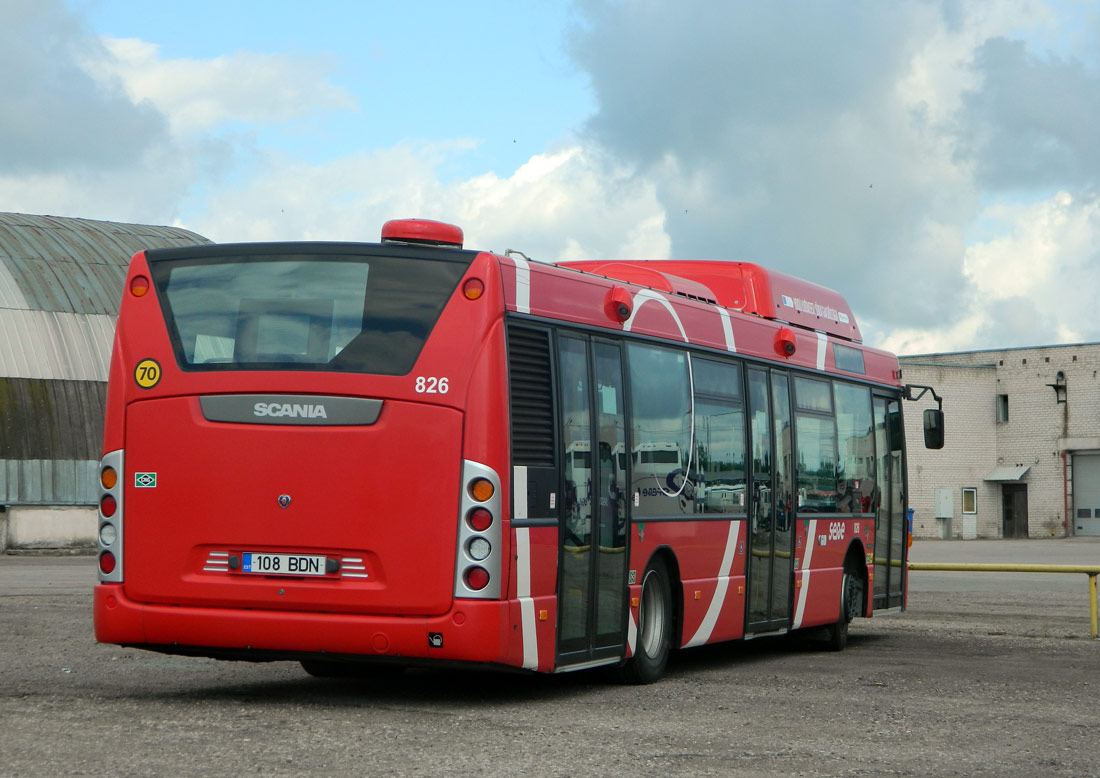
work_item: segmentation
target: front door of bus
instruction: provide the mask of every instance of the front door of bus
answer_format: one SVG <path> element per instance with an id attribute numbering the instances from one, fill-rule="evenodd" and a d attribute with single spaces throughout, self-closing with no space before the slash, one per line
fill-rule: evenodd
<path id="1" fill-rule="evenodd" d="M 875 568 L 873 588 L 874 608 L 900 608 L 903 604 L 905 587 L 906 525 L 903 472 L 904 468 L 902 447 L 904 434 L 899 399 L 875 395 L 873 399 L 877 479 L 874 496 L 876 530 L 873 557 Z"/>
<path id="2" fill-rule="evenodd" d="M 752 368 L 747 371 L 750 422 L 752 502 L 750 506 L 747 614 L 745 631 L 747 635 L 779 631 L 790 626 L 793 580 L 793 548 L 794 530 L 792 495 L 792 434 L 788 376 L 781 371 Z"/>
<path id="3" fill-rule="evenodd" d="M 558 665 L 573 665 L 622 656 L 624 641 L 626 546 L 628 520 L 622 363 L 619 345 L 598 340 L 562 335 L 559 339 L 560 428 L 564 460 L 559 559 Z"/>

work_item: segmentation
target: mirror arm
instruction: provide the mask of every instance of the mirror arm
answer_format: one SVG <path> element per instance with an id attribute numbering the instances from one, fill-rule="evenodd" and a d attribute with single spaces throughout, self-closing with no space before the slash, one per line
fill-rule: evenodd
<path id="1" fill-rule="evenodd" d="M 937 403 L 938 409 L 942 411 L 942 398 L 937 395 L 933 387 L 921 385 L 905 384 L 902 388 L 902 397 L 907 400 L 913 401 L 917 401 L 927 393 L 931 393 L 932 397 Z M 915 395 L 913 394 L 914 390 L 921 390 Z"/>

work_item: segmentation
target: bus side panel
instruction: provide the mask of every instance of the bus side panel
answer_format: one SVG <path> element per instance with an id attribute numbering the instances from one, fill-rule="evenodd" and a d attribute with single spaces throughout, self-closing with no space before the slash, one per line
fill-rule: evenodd
<path id="1" fill-rule="evenodd" d="M 675 549 L 676 560 L 682 585 L 679 590 L 674 588 L 673 597 L 682 597 L 682 645 L 696 645 L 741 637 L 744 623 L 745 521 L 741 519 L 711 521 L 646 521 L 641 517 L 634 519 L 630 568 L 636 583 L 640 585 L 646 567 L 656 549 L 664 547 Z M 637 624 L 637 612 L 633 609 L 632 616 Z M 632 590 L 631 597 L 639 596 Z"/>
<path id="2" fill-rule="evenodd" d="M 797 536 L 795 605 L 793 629 L 832 624 L 839 618 L 841 590 L 845 559 L 852 544 L 858 544 L 861 549 L 869 548 L 874 536 L 867 536 L 873 529 L 873 518 L 830 517 L 823 513 L 824 518 L 816 519 L 800 518 L 797 523 Z M 866 554 L 864 550 L 860 563 L 866 569 Z M 868 576 L 867 584 L 869 591 L 873 580 Z"/>
<path id="3" fill-rule="evenodd" d="M 516 664 L 527 669 L 548 672 L 554 668 L 557 613 L 556 580 L 558 547 L 558 527 L 519 527 L 512 530 L 512 546 L 515 551 L 514 573 L 509 588 L 512 593 L 511 607 L 512 627 L 505 660 L 508 664 Z"/>
<path id="4" fill-rule="evenodd" d="M 681 569 L 683 576 L 684 604 L 682 646 L 686 647 L 742 638 L 744 633 L 746 556 L 744 552 L 747 521 L 734 520 L 729 522 L 708 522 L 697 525 L 702 528 L 700 535 L 706 539 L 710 548 L 723 550 L 720 566 L 715 568 L 709 566 L 699 569 L 693 564 L 688 568 L 696 574 L 703 573 L 705 577 L 691 578 L 688 571 Z M 722 537 L 715 534 L 720 528 Z"/>

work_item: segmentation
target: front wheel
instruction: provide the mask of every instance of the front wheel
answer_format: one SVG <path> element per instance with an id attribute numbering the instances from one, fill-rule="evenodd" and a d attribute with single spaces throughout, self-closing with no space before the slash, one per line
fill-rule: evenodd
<path id="1" fill-rule="evenodd" d="M 656 682 L 663 675 L 671 647 L 673 630 L 673 612 L 669 576 L 665 565 L 660 559 L 654 559 L 647 568 L 643 576 L 640 602 L 636 643 L 633 656 L 617 670 L 621 680 L 635 684 L 646 684 Z"/>
<path id="2" fill-rule="evenodd" d="M 843 574 L 839 620 L 828 628 L 827 645 L 830 650 L 837 651 L 843 650 L 847 646 L 849 622 L 860 614 L 860 609 L 863 602 L 863 592 L 864 586 L 862 577 L 850 567 L 846 567 Z"/>

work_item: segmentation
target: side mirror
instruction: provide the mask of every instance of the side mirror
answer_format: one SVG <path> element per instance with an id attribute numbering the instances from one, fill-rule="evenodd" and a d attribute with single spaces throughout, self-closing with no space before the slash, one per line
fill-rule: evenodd
<path id="1" fill-rule="evenodd" d="M 942 449 L 944 444 L 944 415 L 942 410 L 936 409 L 926 409 L 923 413 L 923 419 L 925 447 L 929 449 Z"/>

